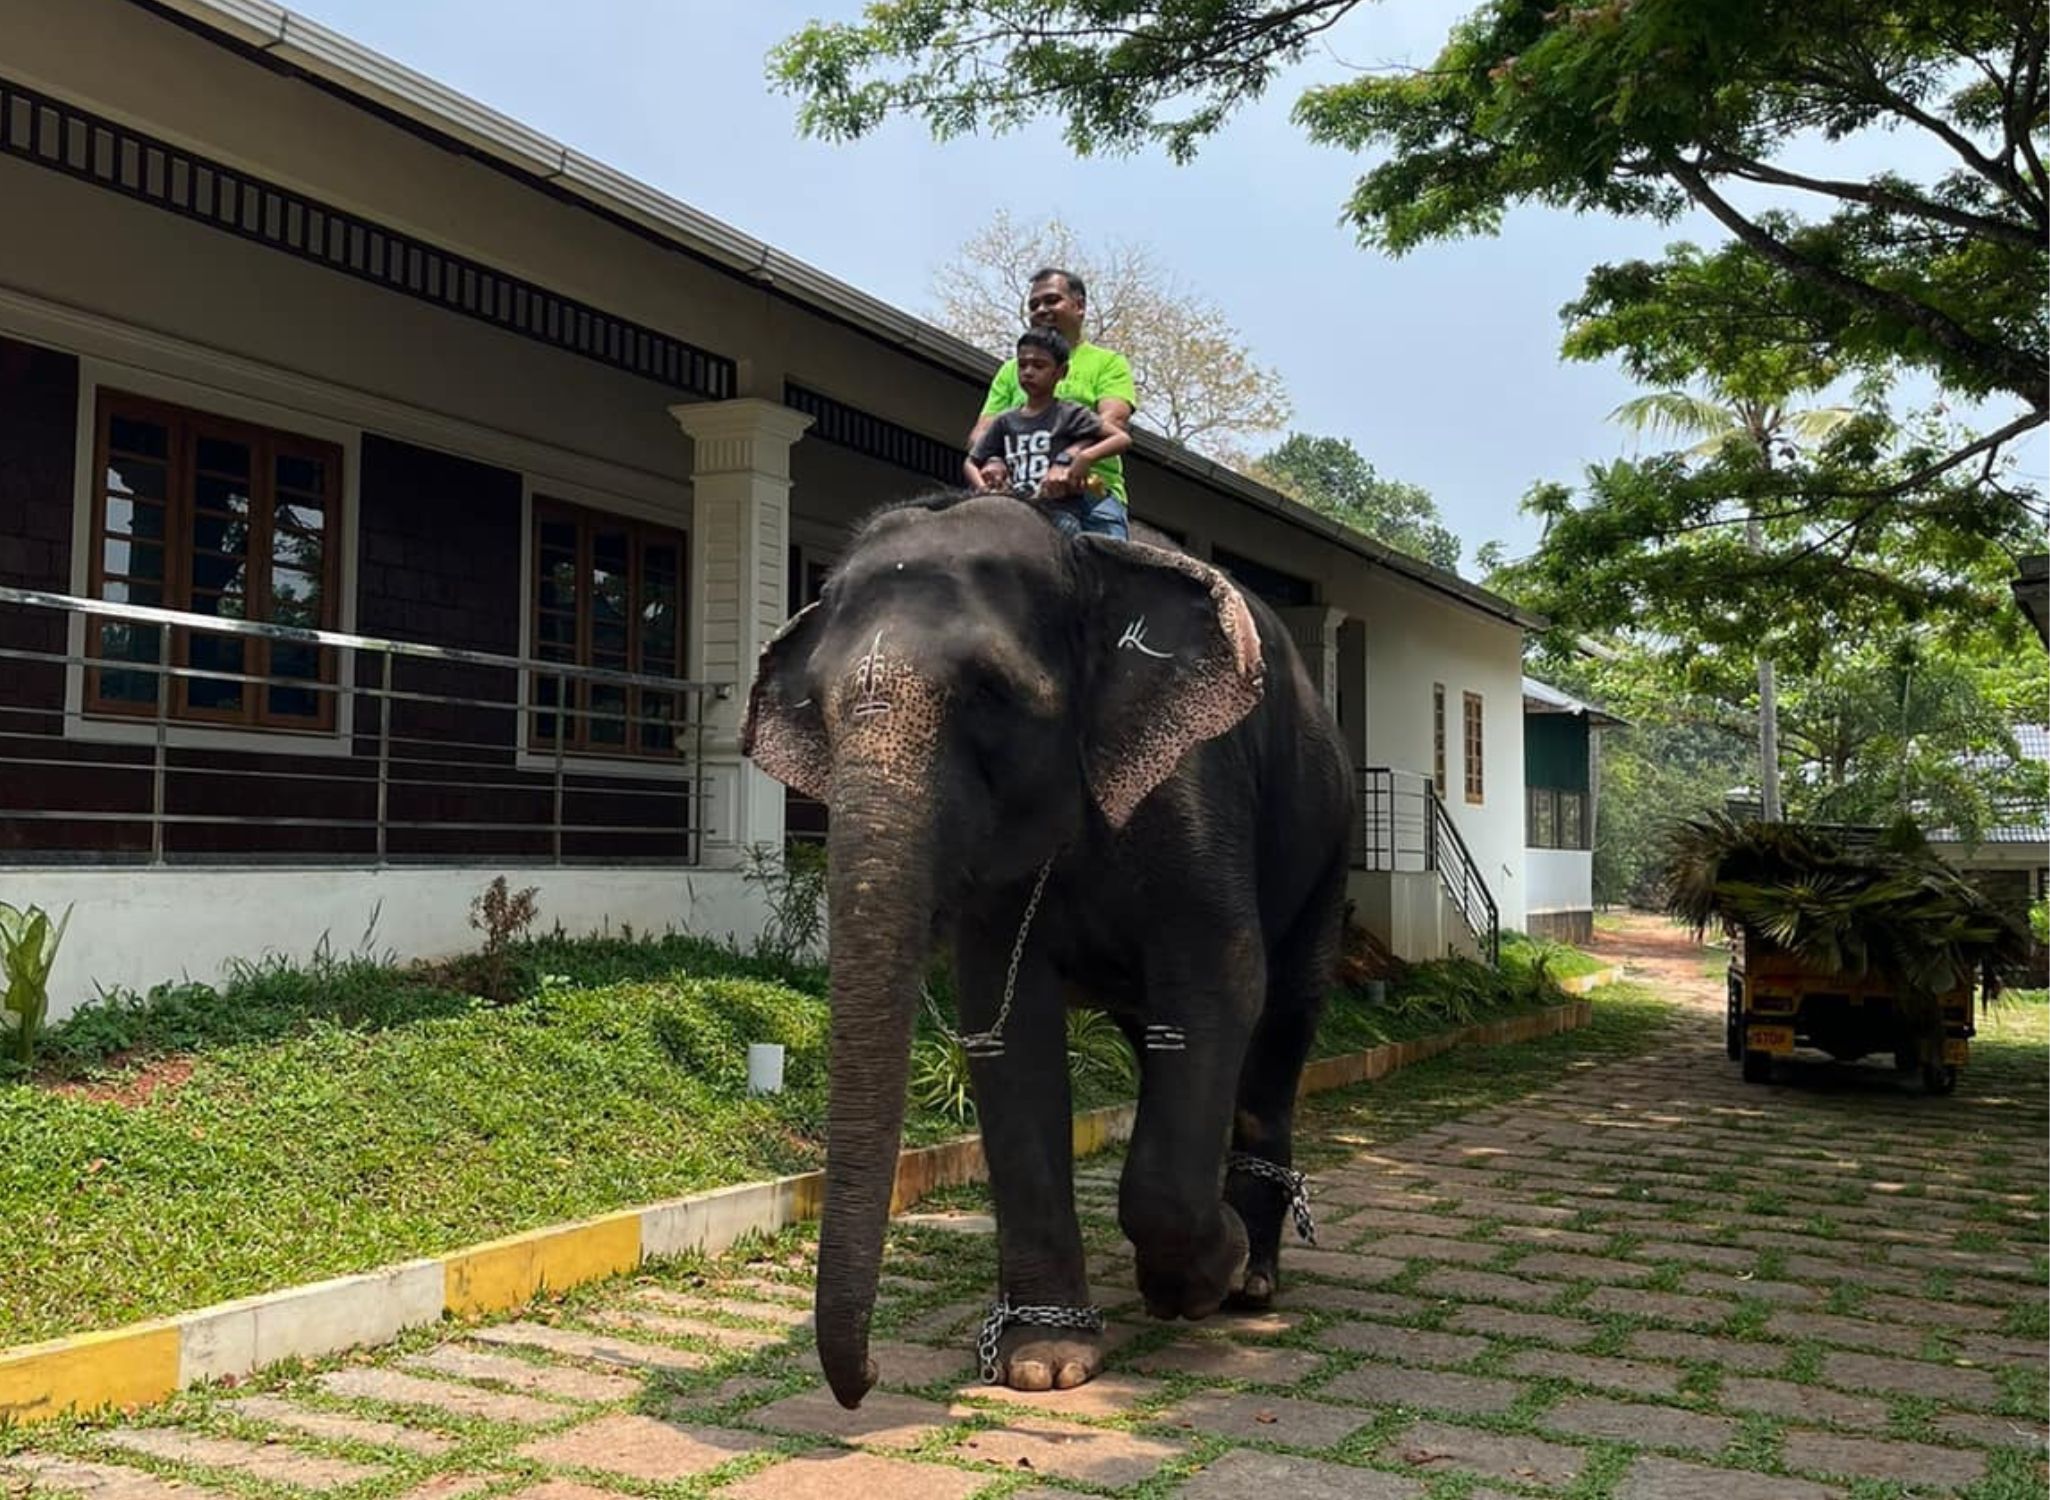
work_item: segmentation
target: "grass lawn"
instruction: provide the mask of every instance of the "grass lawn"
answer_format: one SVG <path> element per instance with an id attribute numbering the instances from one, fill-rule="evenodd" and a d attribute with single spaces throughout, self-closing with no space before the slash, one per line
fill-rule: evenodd
<path id="1" fill-rule="evenodd" d="M 0 1240 L 9 1247 L 0 1287 L 0 1346 L 115 1324 L 447 1250 L 532 1227 L 819 1165 L 823 1157 L 827 1013 L 824 970 L 747 958 L 694 939 L 529 942 L 514 954 L 526 996 L 498 1007 L 463 994 L 439 976 L 350 961 L 248 970 L 218 994 L 197 984 L 164 988 L 149 1003 L 95 1007 L 55 1030 L 34 1084 L 0 1081 Z M 1449 981 L 1371 1008 L 1356 994 L 1335 1000 L 1318 1050 L 1340 1053 L 1541 1006 L 1543 998 L 1510 982 L 1472 994 Z M 744 1094 L 744 1043 L 767 1040 L 787 1047 L 786 1091 L 763 1099 Z M 953 1115 L 913 1108 L 906 1143 L 942 1140 L 964 1129 Z M 1113 1102 L 1129 1092 L 1118 1077 L 1096 1069 L 1077 1080 L 1077 1107 Z"/>

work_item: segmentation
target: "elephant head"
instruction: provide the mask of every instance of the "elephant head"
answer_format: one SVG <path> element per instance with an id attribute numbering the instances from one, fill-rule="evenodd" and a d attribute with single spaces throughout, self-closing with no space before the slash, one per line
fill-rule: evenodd
<path id="1" fill-rule="evenodd" d="M 922 502 L 883 512 L 858 534 L 818 602 L 797 615 L 764 650 L 752 690 L 742 749 L 773 776 L 830 806 L 829 899 L 832 964 L 829 1145 L 815 1325 L 822 1366 L 837 1399 L 852 1408 L 875 1380 L 867 1343 L 903 1119 L 910 1045 L 923 966 L 962 891 L 1021 878 L 1084 835 L 1095 818 L 1119 828 L 1194 744 L 1234 727 L 1260 700 L 1264 670 L 1259 632 L 1242 596 L 1215 568 L 1167 549 L 1095 537 L 1070 543 L 1029 507 L 1007 497 Z"/>

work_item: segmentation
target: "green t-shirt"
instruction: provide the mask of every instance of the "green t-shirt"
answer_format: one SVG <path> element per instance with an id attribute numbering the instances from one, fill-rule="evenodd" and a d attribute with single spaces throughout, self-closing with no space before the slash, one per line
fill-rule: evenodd
<path id="1" fill-rule="evenodd" d="M 1085 341 L 1072 349 L 1067 376 L 1056 386 L 1054 396 L 1094 409 L 1098 401 L 1107 397 L 1121 400 L 1137 411 L 1136 387 L 1126 358 Z M 1024 405 L 1026 397 L 1017 379 L 1016 360 L 1006 360 L 991 383 L 982 414 L 990 417 Z M 1122 504 L 1128 504 L 1120 455 L 1092 464 L 1092 472 L 1102 475 L 1108 492 Z"/>

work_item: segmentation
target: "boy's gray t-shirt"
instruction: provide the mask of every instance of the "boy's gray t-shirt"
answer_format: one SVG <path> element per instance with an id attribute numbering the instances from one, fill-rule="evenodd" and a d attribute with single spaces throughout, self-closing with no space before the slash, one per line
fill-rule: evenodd
<path id="1" fill-rule="evenodd" d="M 1096 412 L 1074 401 L 1056 400 L 1036 416 L 1020 406 L 998 415 L 970 455 L 978 466 L 994 456 L 1005 461 L 1011 484 L 1036 487 L 1044 478 L 1055 455 L 1096 442 L 1106 430 Z"/>

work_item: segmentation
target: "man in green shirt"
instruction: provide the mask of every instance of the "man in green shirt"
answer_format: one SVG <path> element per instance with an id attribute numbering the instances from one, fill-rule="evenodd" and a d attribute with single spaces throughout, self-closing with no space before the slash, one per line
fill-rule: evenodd
<path id="1" fill-rule="evenodd" d="M 1029 285 L 1027 312 L 1032 326 L 1056 329 L 1071 347 L 1068 371 L 1055 390 L 1055 397 L 1092 408 L 1107 427 L 1124 433 L 1137 406 L 1136 388 L 1125 357 L 1087 342 L 1082 335 L 1086 312 L 1086 288 L 1081 277 L 1064 269 L 1049 267 L 1036 272 Z M 1084 487 L 1092 469 L 1108 491 L 1093 507 L 1089 529 L 1124 536 L 1127 499 L 1121 457 L 1109 457 L 1092 465 L 1055 463 L 1047 472 L 1040 491 L 1049 498 L 1075 496 L 1088 503 Z M 973 451 L 998 415 L 1025 404 L 1026 394 L 1018 381 L 1016 359 L 1005 361 L 990 385 L 982 414 L 969 435 L 968 448 Z"/>

